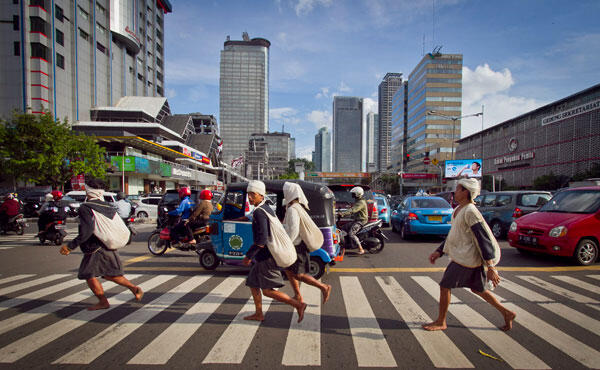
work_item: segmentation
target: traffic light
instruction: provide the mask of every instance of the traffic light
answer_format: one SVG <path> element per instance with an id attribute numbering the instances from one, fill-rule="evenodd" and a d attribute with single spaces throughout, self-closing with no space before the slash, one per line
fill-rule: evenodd
<path id="1" fill-rule="evenodd" d="M 406 153 L 405 156 L 405 160 L 408 161 L 410 160 L 410 153 Z"/>

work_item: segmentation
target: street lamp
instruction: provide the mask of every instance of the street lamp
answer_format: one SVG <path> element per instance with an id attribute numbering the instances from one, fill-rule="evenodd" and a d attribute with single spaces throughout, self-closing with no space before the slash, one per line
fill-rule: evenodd
<path id="1" fill-rule="evenodd" d="M 455 131 L 456 121 L 457 121 L 463 118 L 481 116 L 482 118 L 482 132 L 483 130 L 483 105 L 482 107 L 482 111 L 477 113 L 460 116 L 446 116 L 444 113 L 433 110 L 428 111 L 425 115 L 437 115 L 446 119 L 453 121 L 452 128 L 452 134 L 451 159 L 454 160 L 454 149 L 455 135 Z"/>

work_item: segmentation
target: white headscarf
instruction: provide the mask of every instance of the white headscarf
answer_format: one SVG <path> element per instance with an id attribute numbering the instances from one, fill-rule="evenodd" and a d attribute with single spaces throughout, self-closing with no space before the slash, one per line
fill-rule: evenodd
<path id="1" fill-rule="evenodd" d="M 99 200 L 104 201 L 103 197 L 104 191 L 103 189 L 94 189 L 88 186 L 86 186 L 86 194 L 87 200 Z"/>
<path id="2" fill-rule="evenodd" d="M 290 182 L 285 182 L 283 186 L 284 197 L 286 206 L 294 200 L 298 199 L 299 203 L 307 209 L 309 209 L 308 205 L 308 201 L 302 189 L 299 184 Z"/>
<path id="3" fill-rule="evenodd" d="M 266 192 L 266 188 L 265 184 L 261 181 L 257 180 L 254 180 L 249 182 L 247 188 L 247 192 L 252 192 L 260 195 L 265 196 Z"/>
<path id="4" fill-rule="evenodd" d="M 471 200 L 474 200 L 480 193 L 480 182 L 474 178 L 463 178 L 458 181 L 458 182 L 461 186 L 469 191 L 471 196 Z"/>

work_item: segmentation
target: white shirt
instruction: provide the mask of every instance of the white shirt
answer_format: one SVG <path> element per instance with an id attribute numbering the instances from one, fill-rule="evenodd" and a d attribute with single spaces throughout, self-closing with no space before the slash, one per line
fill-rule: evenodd
<path id="1" fill-rule="evenodd" d="M 463 207 L 458 214 L 453 213 L 452 218 L 452 225 L 449 233 L 445 241 L 443 252 L 447 254 L 451 260 L 465 267 L 474 268 L 482 265 L 483 262 L 480 251 L 475 238 L 471 230 L 472 225 L 482 222 L 485 224 L 485 221 L 473 203 L 470 203 Z"/>
<path id="2" fill-rule="evenodd" d="M 296 207 L 288 207 L 285 214 L 283 226 L 295 246 L 299 245 L 302 241 L 300 234 L 300 216 L 295 208 Z"/>
<path id="3" fill-rule="evenodd" d="M 122 198 L 121 200 L 120 200 L 116 202 L 117 212 L 120 218 L 128 218 L 131 212 L 131 204 Z"/>

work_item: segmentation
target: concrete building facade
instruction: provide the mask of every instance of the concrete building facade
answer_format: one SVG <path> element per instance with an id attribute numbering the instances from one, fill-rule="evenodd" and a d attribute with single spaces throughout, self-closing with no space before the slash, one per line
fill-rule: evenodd
<path id="1" fill-rule="evenodd" d="M 364 158 L 362 149 L 364 144 L 363 131 L 363 98 L 357 97 L 353 97 L 335 96 L 333 103 L 333 134 L 332 147 L 333 171 L 338 172 L 359 172 L 363 171 L 363 164 Z"/>
<path id="2" fill-rule="evenodd" d="M 378 147 L 379 149 L 377 166 L 379 171 L 386 171 L 392 162 L 391 154 L 392 120 L 392 100 L 393 96 L 402 84 L 402 73 L 386 73 L 378 89 L 378 110 L 379 122 Z"/>
<path id="3" fill-rule="evenodd" d="M 391 171 L 396 173 L 404 170 L 404 165 L 407 161 L 405 150 L 406 146 L 407 136 L 406 130 L 407 108 L 408 82 L 404 81 L 401 88 L 397 90 L 392 99 L 392 117 L 391 160 Z"/>
<path id="4" fill-rule="evenodd" d="M 376 172 L 378 168 L 379 142 L 379 115 L 372 112 L 368 112 L 366 118 L 366 172 Z"/>
<path id="5" fill-rule="evenodd" d="M 255 134 L 251 134 L 250 145 L 251 147 L 257 143 L 262 142 L 266 143 L 266 148 L 268 155 L 268 164 L 265 164 L 263 173 L 265 177 L 263 178 L 276 178 L 281 175 L 286 173 L 288 168 L 288 164 L 291 159 L 290 153 L 291 141 L 290 133 L 274 132 L 273 133 Z"/>
<path id="6" fill-rule="evenodd" d="M 325 127 L 321 127 L 315 137 L 315 148 L 313 160 L 315 167 L 315 172 L 331 172 L 331 132 Z"/>

